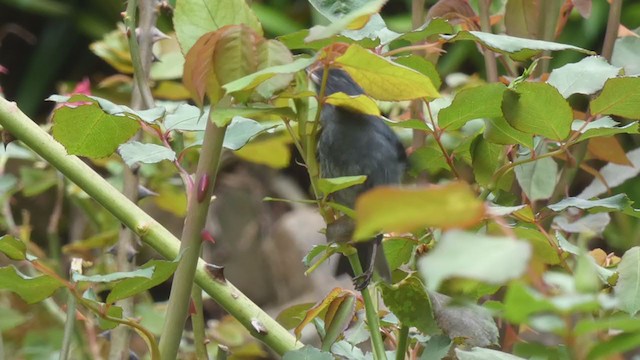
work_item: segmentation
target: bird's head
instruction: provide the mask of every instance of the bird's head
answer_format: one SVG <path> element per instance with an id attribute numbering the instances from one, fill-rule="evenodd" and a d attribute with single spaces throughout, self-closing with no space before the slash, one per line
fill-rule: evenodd
<path id="1" fill-rule="evenodd" d="M 364 94 L 364 90 L 353 80 L 347 72 L 341 69 L 330 68 L 325 90 L 325 96 L 326 96 L 339 92 L 347 93 L 345 94 L 352 96 Z M 323 67 L 310 71 L 310 78 L 316 87 L 316 91 L 320 91 L 324 71 Z"/>

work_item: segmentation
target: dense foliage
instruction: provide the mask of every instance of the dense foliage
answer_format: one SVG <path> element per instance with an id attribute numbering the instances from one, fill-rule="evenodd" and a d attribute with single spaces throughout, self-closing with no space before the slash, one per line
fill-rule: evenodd
<path id="1" fill-rule="evenodd" d="M 601 54 L 566 36 L 565 27 L 571 16 L 594 19 L 591 1 L 491 1 L 441 0 L 426 12 L 422 1 L 415 1 L 413 29 L 390 29 L 380 13 L 387 1 L 309 1 L 329 22 L 306 29 L 290 29 L 273 40 L 264 31 L 277 32 L 273 16 L 260 3 L 252 8 L 243 0 L 181 0 L 151 10 L 173 10 L 157 23 L 171 19 L 173 30 L 165 35 L 150 22 L 143 26 L 147 4 L 129 0 L 124 24 L 90 45 L 93 52 L 118 71 L 94 91 L 85 82 L 46 100 L 56 104 L 49 124 L 39 127 L 5 99 L 0 99 L 0 123 L 7 146 L 0 153 L 0 199 L 3 205 L 0 274 L 0 315 L 5 351 L 29 359 L 60 351 L 61 358 L 97 357 L 131 348 L 125 331 L 124 345 L 95 335 L 104 330 L 133 328 L 146 345 L 142 350 L 151 358 L 225 356 L 268 357 L 266 352 L 246 337 L 238 324 L 286 359 L 385 359 L 510 359 L 525 358 L 582 359 L 621 358 L 640 349 L 640 211 L 633 206 L 638 197 L 640 94 L 640 33 L 620 25 L 620 0 L 613 0 Z M 222 269 L 200 259 L 202 241 L 215 242 L 205 224 L 222 154 L 232 153 L 240 159 L 275 168 L 287 167 L 294 151 L 310 176 L 309 199 L 266 199 L 314 204 L 328 225 L 342 214 L 355 218 L 354 243 L 384 231 L 384 252 L 393 271 L 393 283 L 378 282 L 361 292 L 337 287 L 316 303 L 295 305 L 273 320 L 226 280 Z M 408 145 L 410 167 L 405 186 L 378 187 L 360 196 L 353 210 L 331 201 L 331 193 L 364 182 L 364 176 L 322 179 L 315 156 L 321 104 L 330 104 L 365 114 L 381 115 Z M 54 189 L 54 212 L 33 224 L 46 224 L 47 250 L 32 239 L 28 215 L 16 220 L 12 207 L 18 197 L 33 197 Z M 324 94 L 324 78 L 318 94 L 313 90 L 305 70 L 318 67 L 344 69 L 368 95 Z M 139 207 L 138 181 L 154 191 L 153 204 L 186 219 L 180 241 Z M 82 240 L 61 245 L 60 228 L 66 202 L 90 215 Z M 357 275 L 362 271 L 351 243 L 330 243 L 314 247 L 302 261 L 312 271 L 336 252 L 348 256 Z M 483 61 L 474 75 L 450 74 L 443 62 L 449 63 L 458 49 L 471 49 Z M 203 322 L 202 291 L 234 317 L 213 325 Z M 136 246 L 120 223 L 167 260 L 152 259 L 138 266 L 131 262 Z M 146 292 L 173 276 L 173 287 L 165 308 L 149 300 Z M 315 326 L 321 345 L 317 348 L 300 343 L 303 328 Z M 11 328 L 46 334 L 46 338 L 16 337 Z M 193 331 L 184 332 L 184 321 L 190 315 Z M 108 173 L 109 183 L 93 169 Z M 32 318 L 47 318 L 36 326 Z M 86 157 L 91 167 L 74 156 Z M 115 247 L 115 255 L 103 253 Z"/>

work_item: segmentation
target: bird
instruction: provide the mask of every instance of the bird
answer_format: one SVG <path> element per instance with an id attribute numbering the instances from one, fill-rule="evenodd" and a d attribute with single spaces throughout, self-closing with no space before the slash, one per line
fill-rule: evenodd
<path id="1" fill-rule="evenodd" d="M 353 209 L 358 196 L 375 187 L 385 185 L 400 184 L 406 167 L 407 159 L 405 149 L 393 130 L 378 116 L 359 113 L 346 108 L 325 103 L 321 108 L 320 121 L 321 129 L 318 137 L 317 154 L 321 177 L 326 178 L 365 175 L 366 179 L 364 183 L 340 190 L 330 195 L 330 200 Z M 358 291 L 367 287 L 375 269 L 381 277 L 390 281 L 391 273 L 382 249 L 378 250 L 383 237 L 380 233 L 375 238 L 356 244 L 360 261 L 364 263 L 363 268 L 367 269 L 362 275 L 354 278 L 354 285 Z M 328 96 L 340 91 L 351 96 L 362 95 L 366 93 L 345 70 L 329 67 L 324 95 Z M 328 241 L 349 241 L 355 225 L 352 219 L 344 216 L 326 228 Z M 319 68 L 311 71 L 311 79 L 316 85 L 319 93 L 325 68 Z"/>

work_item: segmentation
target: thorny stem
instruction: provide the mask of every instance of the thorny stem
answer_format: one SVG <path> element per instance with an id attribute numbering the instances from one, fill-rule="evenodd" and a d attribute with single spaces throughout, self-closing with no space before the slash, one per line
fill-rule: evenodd
<path id="1" fill-rule="evenodd" d="M 152 51 L 153 41 L 151 33 L 157 19 L 156 0 L 129 0 L 125 19 L 128 29 L 129 47 L 133 66 L 134 84 L 131 99 L 131 106 L 135 109 L 147 109 L 153 107 L 155 102 L 148 83 L 152 58 Z M 125 227 L 119 231 L 119 238 L 116 248 L 116 256 L 117 270 L 125 272 L 133 270 L 135 262 L 135 235 L 132 230 Z M 118 360 L 127 357 L 129 353 L 130 329 L 126 327 L 117 327 L 112 332 L 109 359 Z M 124 171 L 123 194 L 133 202 L 137 202 L 139 194 L 138 188 L 140 183 L 139 178 L 133 169 L 125 167 Z M 116 303 L 123 309 L 124 316 L 132 316 L 134 309 L 133 298 L 125 298 Z M 139 28 L 136 24 L 136 11 L 139 7 Z M 140 131 L 134 136 L 134 140 L 138 140 L 141 136 Z"/>
<path id="2" fill-rule="evenodd" d="M 0 125 L 67 177 L 128 227 L 134 230 L 141 240 L 167 259 L 174 259 L 178 256 L 180 241 L 170 232 L 150 216 L 125 197 L 78 157 L 67 155 L 65 148 L 18 109 L 16 104 L 0 97 Z M 207 272 L 204 261 L 200 260 L 196 272 L 195 281 L 219 304 L 240 322 L 253 336 L 262 341 L 279 354 L 301 347 L 303 344 L 299 342 L 286 330 L 228 281 L 217 281 Z M 253 325 L 258 321 L 264 330 L 258 331 Z M 58 275 L 52 271 L 54 277 Z"/>
<path id="3" fill-rule="evenodd" d="M 180 250 L 182 254 L 182 258 L 174 275 L 169 301 L 160 344 L 163 356 L 167 359 L 176 358 L 188 311 L 197 263 L 200 256 L 202 240 L 201 232 L 205 225 L 206 219 L 217 174 L 226 128 L 216 125 L 212 118 L 213 110 L 212 108 L 205 130 L 204 140 L 199 159 L 195 176 L 195 187 L 187 194 L 187 215 L 182 233 Z M 230 102 L 230 98 L 223 98 L 217 106 L 227 106 Z"/>

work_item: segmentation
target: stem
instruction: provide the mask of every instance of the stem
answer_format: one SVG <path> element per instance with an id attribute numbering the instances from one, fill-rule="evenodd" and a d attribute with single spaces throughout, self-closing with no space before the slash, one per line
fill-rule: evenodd
<path id="1" fill-rule="evenodd" d="M 484 48 L 483 54 L 485 62 L 486 75 L 489 82 L 497 82 L 498 80 L 497 64 L 495 56 L 493 52 L 487 48 Z M 491 33 L 490 14 L 490 10 L 491 0 L 479 0 L 478 3 L 480 15 L 480 22 L 482 31 L 487 33 Z"/>
<path id="2" fill-rule="evenodd" d="M 16 104 L 0 97 L 0 125 L 29 147 L 58 170 L 132 230 L 147 244 L 166 259 L 175 259 L 179 252 L 180 241 L 168 230 L 129 200 L 86 164 L 76 156 L 67 155 L 65 148 L 18 109 Z M 295 337 L 270 317 L 228 281 L 221 282 L 214 279 L 205 269 L 205 261 L 199 260 L 195 276 L 195 282 L 220 305 L 248 329 L 253 336 L 262 341 L 279 354 L 301 347 L 302 343 L 296 341 Z M 252 320 L 260 322 L 265 330 L 257 331 L 252 324 Z"/>
<path id="3" fill-rule="evenodd" d="M 425 0 L 412 0 L 412 26 L 414 30 L 421 26 L 424 21 L 424 10 Z M 412 132 L 412 148 L 414 152 L 425 145 L 426 141 L 426 134 L 423 130 L 413 129 Z M 415 99 L 411 101 L 410 108 L 410 114 L 411 118 L 420 119 L 423 123 L 425 120 L 422 103 L 421 99 Z M 424 56 L 419 50 L 423 49 L 426 46 L 431 46 L 431 44 L 418 44 L 413 48 L 415 56 Z M 427 183 L 427 174 L 422 171 L 417 180 L 420 183 Z M 386 56 L 392 55 L 389 51 Z"/>
<path id="4" fill-rule="evenodd" d="M 365 311 L 371 338 L 371 343 L 373 351 L 374 360 L 386 360 L 386 357 L 384 345 L 380 331 L 380 327 L 377 309 L 367 287 L 360 292 L 364 301 Z M 363 273 L 357 252 L 354 252 L 347 256 L 356 277 Z"/>
<path id="5" fill-rule="evenodd" d="M 128 0 L 124 22 L 127 28 L 127 34 L 132 64 L 134 70 L 133 74 L 135 82 L 140 93 L 142 101 L 145 107 L 150 108 L 154 106 L 154 100 L 147 82 L 141 56 L 142 54 L 139 47 L 136 31 L 136 16 L 138 1 L 136 0 Z M 141 30 L 141 37 L 145 37 L 150 38 L 150 28 Z M 150 53 L 145 51 L 145 62 L 150 61 L 149 57 Z M 152 0 L 143 0 L 144 2 L 148 3 Z"/>
<path id="6" fill-rule="evenodd" d="M 67 313 L 66 320 L 64 328 L 64 333 L 62 347 L 60 351 L 60 360 L 65 360 L 69 359 L 69 355 L 71 343 L 72 340 L 76 315 L 76 300 L 71 290 L 70 289 L 68 293 L 67 308 Z"/>
<path id="7" fill-rule="evenodd" d="M 167 311 L 160 343 L 160 351 L 166 359 L 173 359 L 177 357 L 179 346 L 188 312 L 196 266 L 200 256 L 202 240 L 200 235 L 205 224 L 218 169 L 226 127 L 220 127 L 216 125 L 210 115 L 204 134 L 204 139 L 195 175 L 196 185 L 187 193 L 188 203 L 187 215 L 181 238 L 181 248 L 182 258 L 174 275 Z M 229 102 L 229 99 L 223 99 L 222 102 Z M 209 114 L 214 114 L 212 109 Z"/>
<path id="8" fill-rule="evenodd" d="M 402 324 L 400 329 L 399 331 L 398 340 L 398 344 L 396 350 L 396 360 L 404 360 L 407 350 L 408 345 L 408 341 L 409 327 L 404 324 Z"/>
<path id="9" fill-rule="evenodd" d="M 196 285 L 194 285 L 192 291 L 191 297 L 193 300 L 195 312 L 191 317 L 194 339 L 195 354 L 197 359 L 209 359 L 206 346 L 206 340 L 205 329 L 206 329 L 204 317 L 203 308 L 202 289 Z"/>
<path id="10" fill-rule="evenodd" d="M 126 17 L 129 34 L 129 42 L 135 82 L 132 91 L 131 106 L 135 109 L 147 109 L 155 105 L 148 83 L 152 54 L 152 44 L 151 31 L 155 24 L 157 17 L 157 13 L 154 6 L 155 0 L 129 0 Z M 134 253 L 135 243 L 134 238 L 135 234 L 129 228 L 122 228 L 119 234 L 116 256 L 116 267 L 118 271 L 126 272 L 133 270 L 135 262 Z M 109 360 L 118 360 L 127 357 L 129 353 L 130 327 L 117 327 L 112 332 L 109 353 Z M 124 173 L 123 192 L 126 197 L 135 203 L 138 198 L 139 177 L 131 168 L 125 166 Z M 116 304 L 123 309 L 123 314 L 128 317 L 133 315 L 134 311 L 133 297 L 119 300 Z M 138 39 L 136 32 L 130 29 L 136 29 L 135 23 L 136 19 L 135 11 L 138 6 L 140 11 L 139 32 L 140 44 L 136 43 Z M 138 140 L 141 136 L 139 131 L 132 140 Z"/>
<path id="11" fill-rule="evenodd" d="M 612 0 L 609 11 L 608 19 L 604 42 L 602 52 L 602 56 L 610 62 L 612 56 L 613 50 L 617 36 L 618 30 L 620 24 L 620 20 L 622 5 L 622 0 Z"/>
<path id="12" fill-rule="evenodd" d="M 433 129 L 434 140 L 435 140 L 452 172 L 456 178 L 460 179 L 460 176 L 455 167 L 452 158 L 448 153 L 444 146 L 440 140 L 443 132 L 438 126 L 435 122 L 430 107 L 429 102 L 425 101 L 430 121 L 432 125 Z"/>
<path id="13" fill-rule="evenodd" d="M 57 176 L 55 202 L 52 210 L 47 228 L 47 236 L 49 252 L 49 256 L 54 260 L 57 272 L 62 274 L 62 259 L 60 250 L 61 248 L 60 238 L 58 233 L 60 220 L 62 215 L 63 206 L 64 202 L 65 186 L 64 178 L 56 174 Z"/>

